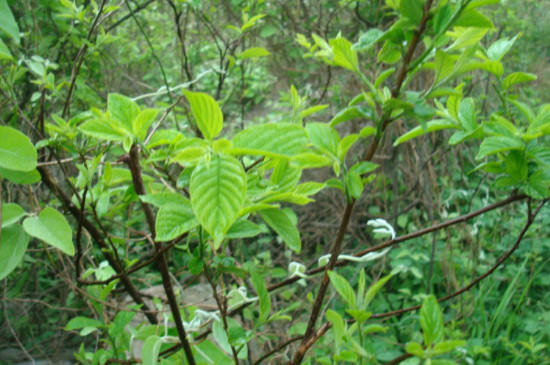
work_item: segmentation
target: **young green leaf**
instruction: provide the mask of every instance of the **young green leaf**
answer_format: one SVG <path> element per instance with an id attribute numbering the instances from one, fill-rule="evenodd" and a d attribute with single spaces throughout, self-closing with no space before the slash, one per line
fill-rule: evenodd
<path id="1" fill-rule="evenodd" d="M 363 303 L 363 307 L 362 309 L 366 310 L 374 297 L 378 292 L 393 275 L 391 274 L 380 279 L 373 284 L 371 286 L 367 291 L 364 298 Z"/>
<path id="2" fill-rule="evenodd" d="M 537 79 L 537 77 L 535 74 L 520 72 L 516 72 L 507 76 L 503 81 L 503 85 L 504 89 L 507 89 L 516 84 L 528 82 L 533 81 Z"/>
<path id="3" fill-rule="evenodd" d="M 287 157 L 292 156 L 303 149 L 307 142 L 307 136 L 305 130 L 300 126 L 287 123 L 270 123 L 252 126 L 247 128 L 233 137 L 232 141 L 233 145 L 231 152 L 233 154 L 239 154 L 262 155 L 272 157 Z"/>
<path id="4" fill-rule="evenodd" d="M 333 57 L 332 62 L 336 65 L 345 68 L 354 72 L 359 72 L 359 68 L 356 50 L 352 49 L 352 43 L 346 39 L 340 36 L 330 40 L 329 43 L 332 48 L 333 53 Z"/>
<path id="5" fill-rule="evenodd" d="M 205 138 L 211 140 L 219 134 L 223 126 L 223 114 L 218 104 L 210 95 L 199 92 L 192 92 L 184 89 L 183 91 L 188 100 L 191 107 L 191 110 L 196 121 L 198 127 Z"/>
<path id="6" fill-rule="evenodd" d="M 443 340 L 443 330 L 444 326 L 443 317 L 441 310 L 434 295 L 429 295 L 423 302 L 420 312 L 420 322 L 423 332 L 424 342 L 427 347 L 431 347 L 432 344 L 437 344 Z"/>
<path id="7" fill-rule="evenodd" d="M 340 350 L 341 346 L 344 335 L 345 337 L 346 325 L 344 320 L 340 314 L 334 310 L 328 309 L 325 315 L 328 321 L 332 324 L 332 328 L 334 335 L 335 349 Z"/>
<path id="8" fill-rule="evenodd" d="M 462 340 L 447 340 L 449 341 L 444 341 L 436 344 L 433 348 L 432 351 L 433 355 L 438 355 L 450 352 L 451 351 L 460 346 L 465 346 L 466 342 Z"/>
<path id="9" fill-rule="evenodd" d="M 255 272 L 251 272 L 251 278 L 252 284 L 257 293 L 259 300 L 259 307 L 260 311 L 259 316 L 259 322 L 262 323 L 266 321 L 269 316 L 271 309 L 271 299 L 267 290 L 263 277 L 259 274 Z"/>
<path id="10" fill-rule="evenodd" d="M 115 120 L 119 122 L 126 132 L 132 133 L 134 120 L 139 115 L 140 109 L 136 102 L 129 98 L 123 95 L 117 94 L 109 94 L 108 99 L 108 114 L 110 118 Z"/>
<path id="11" fill-rule="evenodd" d="M 355 293 L 353 289 L 347 280 L 347 279 L 340 275 L 334 271 L 329 271 L 328 274 L 330 280 L 335 289 L 344 300 L 347 304 L 349 308 L 353 309 L 357 308 Z"/>
<path id="12" fill-rule="evenodd" d="M 357 43 L 353 44 L 352 49 L 360 52 L 368 49 L 377 42 L 384 33 L 383 31 L 375 28 L 373 28 L 362 34 L 358 39 Z"/>
<path id="13" fill-rule="evenodd" d="M 408 342 L 405 349 L 407 353 L 411 354 L 418 357 L 423 358 L 425 357 L 425 352 L 421 345 L 417 342 Z"/>
<path id="14" fill-rule="evenodd" d="M 1 230 L 0 243 L 0 280 L 2 280 L 12 272 L 22 260 L 26 251 L 29 241 L 29 236 L 24 231 L 20 225 L 11 225 L 9 226 L 3 226 Z"/>
<path id="15" fill-rule="evenodd" d="M 265 48 L 261 47 L 255 47 L 247 49 L 237 56 L 237 58 L 242 60 L 250 58 L 268 56 L 270 53 Z"/>
<path id="16" fill-rule="evenodd" d="M 142 350 L 142 361 L 141 361 L 143 365 L 158 365 L 158 358 L 161 346 L 162 346 L 162 338 L 158 336 L 154 335 L 147 338 L 144 343 Z"/>
<path id="17" fill-rule="evenodd" d="M 259 211 L 262 218 L 267 224 L 270 227 L 280 236 L 290 249 L 299 254 L 301 250 L 301 244 L 299 232 L 296 226 L 285 212 L 284 210 L 276 209 L 267 209 Z"/>
<path id="18" fill-rule="evenodd" d="M 190 188 L 191 205 L 199 222 L 214 239 L 214 248 L 219 247 L 227 231 L 235 221 L 242 206 L 246 195 L 246 175 L 240 162 L 233 157 L 225 155 L 212 155 L 210 161 L 203 160 L 196 167 L 191 177 Z"/>
<path id="19" fill-rule="evenodd" d="M 20 171 L 27 172 L 35 169 L 37 165 L 37 151 L 27 136 L 13 128 L 9 127 L 0 126 L 0 168 L 3 168 L 15 171 Z"/>
<path id="20" fill-rule="evenodd" d="M 9 49 L 4 42 L 0 39 L 0 60 L 6 60 L 15 61 Z"/>
<path id="21" fill-rule="evenodd" d="M 446 129 L 457 129 L 459 126 L 455 123 L 446 119 L 438 119 L 426 123 L 426 128 L 421 127 L 423 126 L 418 126 L 414 128 L 400 137 L 394 142 L 394 146 L 396 146 L 407 141 L 417 137 L 434 131 Z"/>
<path id="22" fill-rule="evenodd" d="M 28 217 L 23 223 L 23 227 L 26 233 L 52 246 L 57 248 L 67 255 L 75 255 L 74 246 L 72 240 L 72 230 L 64 216 L 56 210 L 50 207 L 47 207 L 41 211 L 38 217 Z"/>

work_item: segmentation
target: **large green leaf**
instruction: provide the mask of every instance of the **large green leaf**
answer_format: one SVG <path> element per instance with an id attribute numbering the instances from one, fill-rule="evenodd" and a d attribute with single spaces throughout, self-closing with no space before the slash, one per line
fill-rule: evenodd
<path id="1" fill-rule="evenodd" d="M 4 228 L 9 226 L 19 221 L 22 217 L 26 215 L 25 211 L 18 204 L 14 203 L 4 203 L 2 206 L 1 227 Z"/>
<path id="2" fill-rule="evenodd" d="M 100 139 L 104 140 L 113 141 L 121 141 L 126 137 L 130 136 L 130 131 L 126 130 L 126 129 L 118 120 L 106 118 L 94 118 L 96 119 L 91 119 L 85 122 L 77 128 L 81 131 L 81 132 L 89 136 Z"/>
<path id="3" fill-rule="evenodd" d="M 433 344 L 437 344 L 443 340 L 443 331 L 444 325 L 442 313 L 436 299 L 433 295 L 429 295 L 423 302 L 420 312 L 420 324 L 423 330 L 424 342 L 427 347 L 429 347 Z"/>
<path id="4" fill-rule="evenodd" d="M 20 40 L 19 29 L 14 17 L 8 5 L 6 0 L 0 0 L 0 30 L 8 35 L 19 45 Z"/>
<path id="5" fill-rule="evenodd" d="M 511 150 L 516 150 L 525 148 L 524 142 L 520 139 L 501 136 L 486 137 L 481 144 L 476 159 L 477 160 L 481 159 L 489 155 L 504 151 Z"/>
<path id="6" fill-rule="evenodd" d="M 191 107 L 191 110 L 196 121 L 198 127 L 205 138 L 211 140 L 217 136 L 223 127 L 223 114 L 217 102 L 208 94 L 197 92 L 192 92 L 184 89 L 183 91 L 188 100 Z"/>
<path id="7" fill-rule="evenodd" d="M 235 221 L 242 206 L 246 195 L 246 176 L 243 168 L 239 161 L 233 157 L 225 155 L 213 155 L 209 162 L 205 159 L 198 164 L 191 177 L 190 186 L 191 205 L 199 222 L 214 239 L 214 248 L 219 247 L 227 231 Z"/>
<path id="8" fill-rule="evenodd" d="M 187 200 L 184 204 L 179 203 L 169 203 L 162 206 L 157 214 L 155 227 L 156 229 L 156 240 L 162 242 L 171 240 L 190 230 L 199 224 L 192 209 L 190 204 Z"/>
<path id="9" fill-rule="evenodd" d="M 236 135 L 232 138 L 233 147 L 230 153 L 237 154 L 264 155 L 274 157 L 280 157 L 291 156 L 302 150 L 305 146 L 307 142 L 307 136 L 305 130 L 300 126 L 287 123 L 267 123 L 249 127 Z"/>
<path id="10" fill-rule="evenodd" d="M 19 225 L 12 225 L 2 229 L 0 239 L 0 280 L 5 278 L 12 271 L 13 271 L 22 259 L 26 251 L 29 241 L 29 237 Z"/>
<path id="11" fill-rule="evenodd" d="M 41 211 L 38 217 L 31 217 L 26 219 L 23 223 L 24 230 L 31 236 L 41 240 L 48 244 L 57 248 L 66 254 L 70 255 L 74 255 L 74 246 L 72 240 L 72 233 L 71 228 L 63 215 L 49 206 Z"/>
<path id="12" fill-rule="evenodd" d="M 39 172 L 35 169 L 30 171 L 17 171 L 8 169 L 0 168 L 0 174 L 1 178 L 4 178 L 14 183 L 19 184 L 32 184 L 36 183 L 41 180 L 41 176 Z"/>
<path id="13" fill-rule="evenodd" d="M 474 100 L 471 98 L 464 98 L 461 102 L 459 107 L 458 116 L 461 123 L 465 130 L 471 131 L 477 128 L 477 124 L 475 115 L 476 113 Z"/>
<path id="14" fill-rule="evenodd" d="M 136 102 L 129 98 L 123 95 L 117 94 L 109 94 L 108 99 L 108 113 L 111 118 L 117 120 L 120 124 L 127 132 L 132 133 L 133 129 L 133 124 L 140 111 L 140 109 Z"/>
<path id="15" fill-rule="evenodd" d="M 30 171 L 35 169 L 37 165 L 37 153 L 35 148 L 27 136 L 13 128 L 0 126 L 0 168 L 4 168 L 16 171 Z"/>
<path id="16" fill-rule="evenodd" d="M 264 221 L 280 236 L 290 249 L 299 254 L 301 250 L 301 244 L 299 232 L 295 225 L 287 214 L 283 210 L 277 209 L 266 209 L 259 212 Z"/>

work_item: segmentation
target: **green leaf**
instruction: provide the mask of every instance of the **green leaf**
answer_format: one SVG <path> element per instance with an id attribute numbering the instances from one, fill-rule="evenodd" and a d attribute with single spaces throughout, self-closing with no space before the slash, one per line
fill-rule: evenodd
<path id="1" fill-rule="evenodd" d="M 259 322 L 262 323 L 266 321 L 269 316 L 271 309 L 271 299 L 268 292 L 264 281 L 263 276 L 255 272 L 251 272 L 251 281 L 253 286 L 257 293 L 259 300 L 259 307 L 260 311 L 259 316 Z"/>
<path id="2" fill-rule="evenodd" d="M 2 206 L 1 224 L 1 228 L 4 228 L 18 222 L 22 217 L 26 215 L 26 212 L 18 204 L 14 203 L 3 203 Z"/>
<path id="3" fill-rule="evenodd" d="M 240 219 L 235 222 L 228 231 L 226 235 L 227 239 L 249 238 L 254 237 L 263 232 L 258 225 L 248 220 Z"/>
<path id="4" fill-rule="evenodd" d="M 333 127 L 341 123 L 358 118 L 360 118 L 368 120 L 372 119 L 373 115 L 371 110 L 366 107 L 356 106 L 352 106 L 342 110 L 334 116 L 330 123 L 330 126 Z"/>
<path id="5" fill-rule="evenodd" d="M 189 202 L 185 199 L 185 203 L 180 202 L 179 203 L 169 203 L 162 206 L 157 214 L 155 226 L 156 234 L 156 240 L 160 242 L 169 241 L 180 236 L 184 233 L 187 232 L 199 224 Z"/>
<path id="6" fill-rule="evenodd" d="M 418 357 L 423 358 L 425 357 L 425 352 L 421 345 L 419 343 L 415 342 L 408 342 L 405 349 L 407 353 L 414 355 Z"/>
<path id="7" fill-rule="evenodd" d="M 184 89 L 183 92 L 187 98 L 190 104 L 192 113 L 201 132 L 206 139 L 211 140 L 219 134 L 223 126 L 223 114 L 217 102 L 208 94 L 197 92 L 192 92 Z"/>
<path id="8" fill-rule="evenodd" d="M 83 329 L 80 333 L 81 336 L 84 336 L 97 330 L 106 327 L 103 323 L 97 320 L 88 317 L 78 316 L 79 317 L 72 318 L 67 324 L 65 328 L 66 331 L 69 331 L 79 329 Z"/>
<path id="9" fill-rule="evenodd" d="M 139 140 L 143 142 L 146 137 L 148 128 L 155 119 L 158 113 L 158 109 L 144 109 L 138 114 L 132 122 L 132 127 L 133 133 Z"/>
<path id="10" fill-rule="evenodd" d="M 489 155 L 509 150 L 519 150 L 525 148 L 524 142 L 520 139 L 500 136 L 492 136 L 484 139 L 480 146 L 479 151 L 475 158 L 477 161 Z"/>
<path id="11" fill-rule="evenodd" d="M 267 56 L 270 54 L 268 50 L 262 47 L 255 47 L 247 49 L 237 56 L 237 58 L 242 60 L 245 59 L 256 57 L 260 57 Z"/>
<path id="12" fill-rule="evenodd" d="M 272 157 L 287 157 L 292 156 L 300 151 L 306 146 L 307 140 L 307 136 L 305 130 L 300 126 L 287 123 L 268 123 L 253 126 L 247 128 L 236 135 L 232 138 L 233 147 L 231 151 L 232 154 L 239 154 L 262 155 Z"/>
<path id="13" fill-rule="evenodd" d="M 363 301 L 363 309 L 367 309 L 371 302 L 374 297 L 378 292 L 386 283 L 393 275 L 391 274 L 380 279 L 373 284 L 371 286 L 367 291 L 365 295 L 365 297 Z"/>
<path id="14" fill-rule="evenodd" d="M 299 117 L 300 120 L 302 120 L 310 115 L 322 110 L 326 109 L 329 105 L 328 104 L 324 104 L 322 105 L 316 105 L 312 107 L 310 107 L 300 112 Z"/>
<path id="15" fill-rule="evenodd" d="M 160 208 L 166 205 L 171 204 L 189 205 L 189 200 L 185 197 L 180 194 L 172 192 L 166 191 L 160 193 L 141 195 L 139 196 L 140 200 L 145 203 L 150 204 L 158 208 Z"/>
<path id="16" fill-rule="evenodd" d="M 13 128 L 0 126 L 0 168 L 3 168 L 16 171 L 30 171 L 35 169 L 37 165 L 37 153 L 35 148 L 27 136 Z"/>
<path id="17" fill-rule="evenodd" d="M 362 181 L 361 176 L 358 172 L 354 171 L 349 171 L 345 176 L 345 180 L 346 190 L 351 196 L 356 199 L 360 197 L 362 193 L 364 186 Z"/>
<path id="18" fill-rule="evenodd" d="M 0 240 L 0 281 L 6 277 L 14 270 L 24 257 L 29 241 L 29 236 L 24 231 L 20 225 L 12 225 L 8 227 L 8 225 L 4 226 L 4 221 L 2 221 L 2 226 Z"/>
<path id="19" fill-rule="evenodd" d="M 465 130 L 470 131 L 474 130 L 478 126 L 476 120 L 475 113 L 476 115 L 475 104 L 473 98 L 466 98 L 461 101 L 459 108 L 458 116 L 461 123 Z"/>
<path id="20" fill-rule="evenodd" d="M 338 37 L 330 40 L 329 43 L 332 48 L 333 53 L 333 57 L 332 62 L 336 65 L 358 73 L 359 69 L 357 55 L 356 51 L 352 47 L 352 43 L 346 39 L 342 37 Z"/>
<path id="21" fill-rule="evenodd" d="M 435 57 L 435 76 L 434 85 L 437 85 L 446 79 L 453 72 L 456 59 L 455 57 L 437 49 Z"/>
<path id="22" fill-rule="evenodd" d="M 140 109 L 136 102 L 129 98 L 123 95 L 117 94 L 109 94 L 108 99 L 108 114 L 110 118 L 114 119 L 119 122 L 122 127 L 129 133 L 132 133 L 133 129 L 133 123 L 140 111 Z"/>
<path id="23" fill-rule="evenodd" d="M 474 9 L 465 10 L 453 25 L 456 27 L 458 26 L 463 27 L 490 28 L 494 28 L 492 23 L 491 20 L 481 13 Z"/>
<path id="24" fill-rule="evenodd" d="M 466 342 L 462 340 L 447 340 L 449 341 L 444 341 L 437 344 L 433 347 L 432 351 L 433 355 L 438 355 L 450 352 L 451 351 L 460 346 L 465 346 Z"/>
<path id="25" fill-rule="evenodd" d="M 521 83 L 529 82 L 537 79 L 537 76 L 535 74 L 520 72 L 516 72 L 507 76 L 503 81 L 503 86 L 506 90 L 507 89 L 516 84 Z"/>
<path id="26" fill-rule="evenodd" d="M 458 36 L 456 40 L 446 49 L 447 52 L 460 50 L 477 44 L 484 36 L 487 33 L 488 29 L 480 28 L 458 28 L 457 32 Z"/>
<path id="27" fill-rule="evenodd" d="M 434 131 L 446 129 L 457 129 L 458 125 L 455 123 L 446 119 L 438 119 L 426 123 L 425 128 L 418 126 L 413 129 L 397 139 L 394 143 L 394 147 L 402 143 L 417 137 Z"/>
<path id="28" fill-rule="evenodd" d="M 290 249 L 299 254 L 301 250 L 301 244 L 299 232 L 296 226 L 285 211 L 286 210 L 274 209 L 266 209 L 259 212 L 262 218 L 267 224 L 270 227 L 280 236 Z"/>
<path id="29" fill-rule="evenodd" d="M 20 41 L 19 29 L 14 17 L 8 5 L 6 0 L 0 0 L 0 30 L 11 37 L 18 45 Z"/>
<path id="30" fill-rule="evenodd" d="M 361 136 L 357 134 L 349 134 L 342 139 L 338 145 L 337 154 L 338 159 L 343 163 L 349 150 L 353 145 Z M 365 127 L 361 132 L 366 128 L 368 128 L 369 127 Z"/>
<path id="31" fill-rule="evenodd" d="M 511 48 L 518 36 L 517 35 L 511 39 L 505 38 L 500 39 L 492 44 L 487 50 L 487 54 L 490 59 L 496 61 L 500 61 L 502 58 Z"/>
<path id="32" fill-rule="evenodd" d="M 363 51 L 370 48 L 373 45 L 380 39 L 383 34 L 384 36 L 384 31 L 374 28 L 368 31 L 360 36 L 357 43 L 353 44 L 352 49 L 358 51 Z"/>
<path id="33" fill-rule="evenodd" d="M 344 320 L 340 314 L 334 310 L 328 309 L 325 315 L 328 321 L 332 324 L 332 328 L 334 335 L 335 349 L 340 349 L 341 347 L 342 340 L 345 335 L 346 326 Z"/>
<path id="34" fill-rule="evenodd" d="M 126 137 L 130 136 L 130 132 L 125 127 L 121 125 L 119 121 L 114 119 L 101 118 L 97 118 L 86 121 L 78 127 L 78 130 L 87 135 L 92 137 L 104 140 L 113 141 L 122 141 Z"/>
<path id="35" fill-rule="evenodd" d="M 143 344 L 142 353 L 142 359 L 141 361 L 143 365 L 158 365 L 158 358 L 163 339 L 160 337 L 155 335 L 147 338 Z"/>
<path id="36" fill-rule="evenodd" d="M 339 294 L 344 300 L 351 309 L 356 309 L 357 307 L 355 293 L 353 289 L 347 280 L 347 279 L 340 275 L 334 271 L 328 271 L 328 275 L 331 282 L 334 287 Z"/>
<path id="37" fill-rule="evenodd" d="M 505 162 L 506 166 L 506 171 L 510 176 L 514 180 L 519 183 L 527 179 L 528 171 L 528 165 L 523 152 L 519 151 L 513 150 L 508 155 Z"/>
<path id="38" fill-rule="evenodd" d="M 422 17 L 423 11 L 423 4 L 422 0 L 402 0 L 399 4 L 399 12 L 405 17 L 409 18 L 415 25 L 420 23 Z"/>
<path id="39" fill-rule="evenodd" d="M 0 60 L 2 60 L 2 59 L 14 61 L 15 60 L 12 55 L 10 51 L 3 41 L 0 38 Z"/>
<path id="40" fill-rule="evenodd" d="M 14 183 L 19 184 L 33 184 L 38 182 L 41 180 L 41 176 L 39 172 L 35 169 L 30 171 L 17 171 L 8 169 L 0 168 L 0 174 L 1 178 L 4 178 Z"/>
<path id="41" fill-rule="evenodd" d="M 308 123 L 306 126 L 306 130 L 308 134 L 309 138 L 312 144 L 320 151 L 327 155 L 336 157 L 338 151 L 338 147 L 340 140 L 340 138 L 337 131 L 333 128 L 327 124 L 323 123 Z"/>
<path id="42" fill-rule="evenodd" d="M 423 332 L 424 342 L 427 347 L 431 347 L 432 344 L 436 344 L 442 341 L 443 337 L 443 329 L 444 327 L 443 316 L 435 296 L 429 295 L 424 301 L 420 310 L 420 322 Z"/>
<path id="43" fill-rule="evenodd" d="M 72 238 L 72 233 L 71 228 L 63 215 L 56 210 L 50 207 L 47 207 L 41 211 L 38 217 L 28 217 L 23 223 L 24 230 L 31 236 L 43 241 L 48 244 L 59 249 L 64 253 L 71 256 L 75 254 Z"/>
<path id="44" fill-rule="evenodd" d="M 214 239 L 214 247 L 218 249 L 227 231 L 235 221 L 242 206 L 246 195 L 246 176 L 242 166 L 238 160 L 233 157 L 225 155 L 212 155 L 211 161 L 204 160 L 199 163 L 193 172 L 190 183 L 190 194 L 192 207 L 198 220 L 205 229 Z"/>

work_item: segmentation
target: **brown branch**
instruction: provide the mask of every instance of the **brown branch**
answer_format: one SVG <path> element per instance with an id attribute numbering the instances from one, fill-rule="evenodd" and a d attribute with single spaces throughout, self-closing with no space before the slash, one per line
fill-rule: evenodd
<path id="1" fill-rule="evenodd" d="M 162 251 L 162 243 L 155 241 L 154 244 L 158 256 L 157 260 L 161 274 L 163 287 L 172 313 L 180 341 L 182 343 L 187 361 L 191 365 L 195 365 L 195 360 L 183 323 L 177 300 L 172 287 L 171 282 L 170 274 L 167 262 L 166 257 Z M 132 177 L 134 189 L 138 195 L 143 195 L 146 193 L 141 174 L 141 169 L 139 161 L 139 145 L 133 144 L 130 149 L 128 160 L 128 164 Z M 156 237 L 155 227 L 155 218 L 149 203 L 141 202 L 142 210 L 143 208 L 153 239 Z"/>
<path id="2" fill-rule="evenodd" d="M 292 343 L 297 341 L 303 339 L 304 336 L 299 336 L 292 338 L 275 347 L 275 348 L 261 356 L 259 359 L 254 362 L 254 365 L 259 365 L 263 362 L 262 361 L 273 355 L 277 353 Z"/>
<path id="3" fill-rule="evenodd" d="M 288 365 L 298 365 L 302 362 L 306 352 L 312 344 L 309 342 L 313 333 L 318 316 L 319 317 L 322 306 L 329 284 L 328 271 L 334 269 L 338 256 L 341 251 L 344 236 L 348 226 L 355 202 L 354 199 L 346 205 L 344 213 L 335 241 L 331 250 L 331 255 L 328 263 L 315 301 L 312 310 L 306 331 L 304 340 L 293 358 Z M 407 74 L 407 70 L 422 34 L 426 30 L 426 25 L 430 17 L 429 12 L 434 0 L 427 0 L 423 10 L 423 14 L 419 25 L 414 34 L 396 80 L 396 84 L 392 92 L 392 97 L 397 99 Z M 371 161 L 379 145 L 380 140 L 385 130 L 392 120 L 391 113 L 384 113 L 378 123 L 379 127 L 379 131 L 372 142 L 364 157 L 364 161 Z"/>
<path id="4" fill-rule="evenodd" d="M 68 92 L 62 114 L 62 118 L 69 116 L 70 118 L 70 104 L 71 98 L 76 82 L 76 80 L 84 59 L 84 55 L 88 47 L 89 42 L 96 27 L 97 26 L 104 7 L 107 0 L 103 0 L 98 10 L 98 12 L 93 22 L 89 32 L 84 43 L 77 53 L 73 66 L 71 73 L 71 80 Z"/>
<path id="5" fill-rule="evenodd" d="M 528 218 L 526 223 L 511 249 L 498 259 L 496 263 L 487 271 L 473 280 L 468 285 L 453 293 L 438 299 L 438 302 L 443 302 L 455 297 L 471 289 L 481 281 L 489 276 L 507 260 L 517 249 L 527 231 L 534 221 L 539 212 L 542 207 L 549 199 L 548 198 L 541 201 L 534 213 L 531 214 L 530 209 L 528 212 Z M 398 315 L 418 309 L 422 306 L 420 305 L 410 307 L 398 310 L 380 314 L 373 314 L 370 318 L 385 318 Z"/>
<path id="6" fill-rule="evenodd" d="M 60 199 L 63 205 L 77 220 L 81 221 L 83 226 L 89 233 L 92 238 L 98 245 L 101 249 L 103 254 L 109 263 L 117 273 L 121 275 L 121 280 L 129 294 L 136 303 L 142 306 L 141 308 L 144 313 L 152 324 L 157 324 L 158 320 L 147 304 L 143 300 L 140 293 L 134 286 L 125 271 L 123 267 L 109 252 L 110 251 L 109 247 L 96 227 L 85 217 L 81 217 L 80 209 L 74 205 L 70 198 L 64 193 L 54 181 L 49 172 L 45 167 L 37 167 L 39 172 L 45 185 Z"/>

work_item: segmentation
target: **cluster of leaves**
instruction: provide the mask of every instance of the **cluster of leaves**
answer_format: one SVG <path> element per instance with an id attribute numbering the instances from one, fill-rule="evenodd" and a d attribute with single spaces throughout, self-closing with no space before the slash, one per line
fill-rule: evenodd
<path id="1" fill-rule="evenodd" d="M 297 336 L 276 347 L 279 351 L 295 342 L 289 363 L 382 362 L 408 358 L 408 363 L 451 364 L 460 359 L 484 359 L 503 325 L 503 313 L 518 285 L 520 273 L 512 280 L 485 339 L 466 342 L 465 337 L 477 338 L 474 329 L 456 330 L 456 317 L 446 327 L 435 295 L 425 295 L 422 266 L 430 266 L 427 289 L 446 300 L 463 293 L 490 275 L 515 251 L 547 200 L 550 183 L 550 104 L 534 108 L 516 97 L 513 90 L 537 76 L 523 72 L 506 72 L 501 60 L 518 39 L 504 37 L 485 46 L 483 38 L 494 26 L 481 9 L 498 1 L 487 0 L 431 1 L 386 1 L 383 11 L 395 22 L 367 28 L 354 43 L 344 35 L 296 34 L 296 43 L 305 49 L 304 56 L 358 80 L 361 89 L 325 122 L 310 121 L 329 105 L 313 105 L 292 85 L 288 94 L 290 108 L 279 121 L 238 126 L 234 119 L 246 98 L 262 101 L 255 93 L 268 93 L 265 86 L 245 77 L 265 67 L 259 59 L 275 57 L 265 47 L 275 28 L 271 1 L 213 1 L 210 8 L 200 1 L 168 2 L 171 11 L 137 17 L 142 8 L 123 2 L 138 30 L 124 27 L 114 38 L 101 23 L 124 8 L 104 0 L 79 6 L 68 1 L 41 4 L 55 15 L 54 27 L 65 30 L 69 36 L 50 40 L 59 53 L 57 58 L 44 57 L 48 52 L 24 48 L 18 26 L 6 0 L 0 0 L 2 40 L 0 50 L 3 72 L 1 88 L 13 110 L 0 129 L 1 229 L 0 241 L 0 279 L 12 276 L 24 263 L 31 236 L 41 242 L 52 268 L 61 275 L 60 267 L 73 267 L 67 279 L 90 305 L 94 318 L 78 315 L 65 325 L 67 331 L 80 330 L 80 336 L 99 335 L 106 345 L 99 349 L 82 345 L 75 356 L 82 363 L 100 364 L 128 360 L 147 364 L 260 362 L 275 354 L 266 345 L 279 342 L 283 331 Z M 487 200 L 471 215 L 421 230 L 422 224 L 435 224 L 432 216 L 418 225 L 401 215 L 396 224 L 411 232 L 399 238 L 387 221 L 368 221 L 375 234 L 392 235 L 389 241 L 366 251 L 355 250 L 347 233 L 354 208 L 386 178 L 378 163 L 373 162 L 379 148 L 401 149 L 434 132 L 450 130 L 444 139 L 456 152 L 461 144 L 476 149 L 471 173 L 486 173 L 495 183 L 483 186 L 496 197 L 501 191 L 512 191 L 511 197 L 486 209 Z M 512 242 L 503 242 L 492 263 L 473 267 L 468 260 L 455 264 L 462 274 L 475 273 L 467 288 L 443 286 L 444 262 L 434 269 L 437 241 L 450 246 L 459 244 L 442 229 L 519 200 L 528 200 L 526 217 L 516 212 Z M 145 78 L 158 84 L 157 91 L 132 98 L 116 93 L 86 95 L 95 85 L 79 76 L 118 40 L 142 35 L 148 50 L 143 63 L 159 71 Z M 319 260 L 319 267 L 308 270 L 302 263 L 308 260 L 294 207 L 311 203 L 315 194 L 329 190 L 339 193 L 346 205 L 330 253 Z M 173 15 L 182 63 L 163 62 L 144 23 L 169 19 Z M 183 309 L 185 289 L 175 291 L 181 280 L 192 281 L 200 278 L 209 284 L 217 309 L 206 311 L 194 305 Z M 500 106 L 486 116 L 473 94 L 472 74 L 492 78 Z M 402 249 L 389 253 L 389 246 L 435 231 L 431 257 Z M 152 304 L 144 300 L 131 278 L 148 279 L 164 287 L 169 312 L 158 299 Z M 502 353 L 529 351 L 529 359 L 543 359 L 540 337 L 508 344 Z M 29 207 L 11 200 L 2 191 L 40 183 L 52 193 L 28 190 Z M 136 304 L 114 313 L 108 301 L 123 288 Z M 383 146 L 392 125 L 404 120 L 414 124 L 390 146 Z M 222 29 L 216 26 L 220 7 L 245 9 Z M 199 34 L 204 27 L 213 39 L 205 44 L 186 42 L 186 32 Z M 353 9 L 358 15 L 360 2 L 326 2 L 333 12 Z M 63 45 L 69 42 L 77 58 L 60 69 Z M 330 284 L 344 301 L 333 301 L 323 316 L 322 311 Z M 320 182 L 310 180 L 306 170 L 322 168 L 332 173 Z M 285 258 L 273 263 L 268 245 L 271 236 Z M 387 256 L 387 265 L 366 273 L 364 263 Z M 414 315 L 394 316 L 420 309 L 418 326 L 406 329 Z M 22 110 L 20 98 L 29 98 L 38 112 Z M 131 322 L 141 310 L 150 324 Z M 325 272 L 319 286 L 313 285 L 315 273 Z M 74 24 L 85 24 L 87 32 L 71 30 Z M 122 54 L 137 43 L 130 42 L 117 50 Z M 144 345 L 139 355 L 132 349 L 140 340 Z M 359 261 L 357 282 L 351 265 Z M 488 238 L 490 224 L 479 223 Z M 375 299 L 387 287 L 388 298 Z M 345 244 L 353 255 L 341 255 Z M 338 274 L 336 264 L 349 266 Z M 392 324 L 376 321 L 391 316 Z M 34 91 L 22 93 L 20 83 Z M 368 68 L 371 61 L 378 65 L 372 73 Z M 53 248 L 66 255 L 51 256 Z M 534 259 L 534 272 L 543 267 Z"/>

